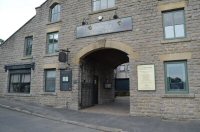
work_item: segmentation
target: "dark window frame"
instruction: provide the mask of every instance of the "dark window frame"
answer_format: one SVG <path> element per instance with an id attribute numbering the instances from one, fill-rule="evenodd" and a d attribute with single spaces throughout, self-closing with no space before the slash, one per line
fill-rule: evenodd
<path id="1" fill-rule="evenodd" d="M 9 81 L 7 82 L 9 82 L 8 87 L 8 93 L 13 93 L 26 94 L 30 94 L 31 87 L 31 69 L 17 69 L 15 70 L 9 70 L 9 75 L 8 73 L 9 77 Z M 15 91 L 17 92 L 11 92 L 11 79 L 13 75 L 19 75 L 20 77 L 20 82 L 19 83 L 20 87 L 19 92 Z M 22 80 L 22 75 L 27 75 L 25 74 L 29 74 L 30 76 L 29 88 L 28 92 L 21 92 L 22 88 L 23 87 L 21 87 L 23 83 Z"/>
<path id="2" fill-rule="evenodd" d="M 180 39 L 188 37 L 187 36 L 186 25 L 185 10 L 184 8 L 179 8 L 177 9 L 170 10 L 164 11 L 162 13 L 162 20 L 163 30 L 164 38 L 165 40 L 169 40 Z M 182 37 L 176 37 L 175 24 L 174 19 L 174 15 L 177 11 L 178 12 L 181 11 L 183 12 L 183 18 L 184 32 L 184 36 Z M 173 29 L 174 37 L 172 38 L 166 38 L 165 25 L 165 21 L 164 14 L 166 14 L 167 13 L 173 13 L 173 23 L 172 21 L 173 25 Z"/>
<path id="3" fill-rule="evenodd" d="M 27 36 L 29 37 L 25 37 L 24 51 L 24 56 L 31 56 L 32 54 L 33 38 L 33 36 Z M 29 45 L 30 43 L 29 44 L 30 41 L 31 39 L 31 46 Z M 29 50 L 29 48 L 30 48 L 30 49 Z"/>
<path id="4" fill-rule="evenodd" d="M 166 93 L 176 93 L 174 94 L 179 93 L 177 94 L 181 93 L 185 93 L 185 94 L 189 93 L 189 88 L 188 75 L 187 60 L 182 60 L 178 61 L 168 61 L 164 62 L 164 69 L 165 73 L 164 71 L 165 81 L 165 89 Z M 185 81 L 184 89 L 180 90 L 180 89 L 175 90 L 177 89 L 172 89 L 170 88 L 170 84 L 168 82 L 167 73 L 167 69 L 168 71 L 167 66 L 169 64 L 182 64 L 184 65 L 185 79 L 186 83 Z"/>
<path id="5" fill-rule="evenodd" d="M 53 90 L 49 90 L 47 87 L 47 72 L 50 71 L 54 71 L 55 73 L 56 74 L 56 70 L 57 69 L 46 69 L 44 70 L 45 76 L 45 86 L 44 91 L 47 92 L 55 92 L 56 86 L 56 75 L 55 76 L 54 80 L 55 82 L 54 81 L 55 85 Z"/>

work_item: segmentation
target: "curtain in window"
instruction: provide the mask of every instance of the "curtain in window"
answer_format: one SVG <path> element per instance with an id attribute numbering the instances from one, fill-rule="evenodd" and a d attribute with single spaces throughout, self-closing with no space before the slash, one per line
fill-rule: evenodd
<path id="1" fill-rule="evenodd" d="M 20 90 L 20 74 L 14 74 L 10 76 L 11 81 L 10 82 L 10 92 L 19 92 Z"/>

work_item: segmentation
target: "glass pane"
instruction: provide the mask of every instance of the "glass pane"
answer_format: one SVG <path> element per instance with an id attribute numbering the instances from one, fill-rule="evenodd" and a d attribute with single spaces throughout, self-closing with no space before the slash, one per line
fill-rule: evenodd
<path id="1" fill-rule="evenodd" d="M 55 78 L 56 76 L 56 71 L 54 70 L 50 71 L 47 71 L 47 78 Z"/>
<path id="2" fill-rule="evenodd" d="M 108 8 L 116 6 L 115 5 L 115 0 L 108 0 Z"/>
<path id="3" fill-rule="evenodd" d="M 93 11 L 100 10 L 100 0 L 94 0 L 93 3 Z"/>
<path id="4" fill-rule="evenodd" d="M 165 28 L 165 38 L 167 39 L 174 38 L 174 27 L 172 26 L 168 26 L 166 27 Z"/>
<path id="5" fill-rule="evenodd" d="M 121 66 L 120 66 L 119 70 L 122 71 L 123 71 L 125 70 L 125 66 L 123 65 Z"/>
<path id="6" fill-rule="evenodd" d="M 184 25 L 175 25 L 175 33 L 176 37 L 185 37 Z"/>
<path id="7" fill-rule="evenodd" d="M 9 92 L 20 92 L 20 74 L 13 74 L 15 75 L 11 75 L 10 87 Z"/>
<path id="8" fill-rule="evenodd" d="M 179 25 L 184 24 L 184 14 L 182 10 L 180 11 L 178 11 L 174 12 L 174 23 L 175 25 Z"/>
<path id="9" fill-rule="evenodd" d="M 57 13 L 53 15 L 53 22 L 59 21 L 58 20 L 58 14 Z"/>
<path id="10" fill-rule="evenodd" d="M 15 75 L 11 75 L 11 83 L 19 83 L 20 81 L 20 75 L 18 74 L 13 74 Z"/>
<path id="11" fill-rule="evenodd" d="M 107 0 L 101 0 L 101 9 L 106 9 L 107 7 Z"/>
<path id="12" fill-rule="evenodd" d="M 58 43 L 58 33 L 55 33 L 54 36 L 54 43 Z"/>
<path id="13" fill-rule="evenodd" d="M 54 14 L 56 12 L 55 5 L 52 9 L 52 14 Z"/>
<path id="14" fill-rule="evenodd" d="M 54 45 L 54 48 L 53 52 L 55 53 L 58 49 L 58 44 L 56 42 Z"/>
<path id="15" fill-rule="evenodd" d="M 49 44 L 48 47 L 48 53 L 53 53 L 53 44 Z"/>
<path id="16" fill-rule="evenodd" d="M 52 79 L 47 79 L 46 82 L 46 91 L 49 92 L 54 92 L 55 90 L 55 78 L 50 78 Z"/>
<path id="17" fill-rule="evenodd" d="M 49 43 L 52 44 L 53 42 L 53 34 L 49 34 L 48 37 L 49 35 Z"/>
<path id="18" fill-rule="evenodd" d="M 58 3 L 57 8 L 58 13 L 61 11 L 60 6 Z"/>
<path id="19" fill-rule="evenodd" d="M 167 26 L 173 26 L 173 13 L 169 12 L 171 13 L 164 13 L 164 24 L 165 28 Z"/>
<path id="20" fill-rule="evenodd" d="M 55 8 L 55 13 L 58 13 L 58 5 L 57 5 L 53 8 Z"/>
<path id="21" fill-rule="evenodd" d="M 25 93 L 29 93 L 30 92 L 30 88 L 31 76 L 30 74 L 22 74 L 21 77 L 22 78 L 21 83 L 20 92 Z"/>
<path id="22" fill-rule="evenodd" d="M 22 74 L 22 83 L 30 83 L 31 79 L 31 75 L 29 74 Z"/>
<path id="23" fill-rule="evenodd" d="M 46 71 L 46 91 L 49 92 L 54 92 L 55 90 L 55 85 L 56 71 L 54 70 L 50 70 L 52 71 Z"/>
<path id="24" fill-rule="evenodd" d="M 33 40 L 31 36 L 30 38 L 26 38 L 26 47 L 25 45 L 26 50 L 26 54 L 24 55 L 31 55 L 32 51 L 32 40 Z"/>
<path id="25" fill-rule="evenodd" d="M 184 89 L 186 84 L 186 79 L 185 68 L 184 63 L 179 63 L 175 64 L 167 64 L 167 77 L 169 89 L 177 89 L 175 90 L 179 89 L 177 90 L 181 89 Z"/>

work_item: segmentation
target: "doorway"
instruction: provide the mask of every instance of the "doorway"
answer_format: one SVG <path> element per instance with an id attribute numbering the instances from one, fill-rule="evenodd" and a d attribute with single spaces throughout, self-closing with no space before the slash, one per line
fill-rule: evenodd
<path id="1" fill-rule="evenodd" d="M 120 65 L 124 63 L 128 63 L 129 59 L 126 53 L 116 49 L 108 48 L 103 48 L 105 49 L 100 49 L 88 54 L 82 58 L 81 59 L 81 103 L 80 105 L 82 109 L 94 106 L 96 105 L 109 108 L 110 110 L 110 106 L 114 109 L 121 107 L 122 103 L 126 101 L 125 105 L 128 105 L 127 108 L 129 112 L 129 98 L 123 99 L 123 102 L 118 100 L 123 98 L 116 98 L 115 93 L 116 95 L 115 86 L 115 69 Z M 114 101 L 117 101 L 121 103 L 117 103 Z"/>

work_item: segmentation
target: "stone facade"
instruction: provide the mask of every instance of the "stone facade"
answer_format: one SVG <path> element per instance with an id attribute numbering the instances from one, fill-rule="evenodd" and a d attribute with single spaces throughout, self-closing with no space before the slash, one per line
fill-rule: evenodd
<path id="1" fill-rule="evenodd" d="M 13 98 L 21 100 L 59 107 L 65 107 L 76 110 L 80 109 L 81 97 L 81 71 L 80 67 L 82 59 L 89 54 L 99 49 L 114 49 L 119 50 L 128 55 L 130 67 L 130 114 L 134 116 L 160 116 L 164 118 L 177 119 L 200 119 L 200 87 L 199 83 L 200 77 L 200 27 L 200 0 L 116 0 L 116 7 L 98 11 L 92 12 L 91 0 L 83 0 L 85 1 L 73 0 L 69 1 L 63 0 L 48 0 L 39 7 L 36 8 L 36 15 L 0 46 L 0 95 L 9 98 Z M 99 22 L 97 16 L 103 16 L 103 21 L 111 20 L 115 12 L 121 18 L 132 17 L 133 21 L 133 31 L 128 31 L 76 39 L 76 27 L 81 25 L 84 18 L 87 18 L 88 23 L 95 23 Z M 164 61 L 173 61 L 176 60 L 187 60 L 189 89 L 189 94 L 167 94 L 165 91 L 164 66 Z M 23 64 L 35 62 L 35 69 L 31 71 L 31 87 L 30 94 L 22 94 L 8 93 L 9 78 L 8 80 L 9 71 L 5 72 L 4 66 L 10 64 Z M 165 40 L 163 32 L 162 11 L 179 9 L 183 7 L 185 11 L 186 31 L 187 34 L 185 38 L 172 40 Z M 137 91 L 137 66 L 144 64 L 155 64 L 156 87 L 156 91 Z M 70 49 L 69 60 L 69 65 L 58 62 L 58 54 L 46 54 L 47 33 L 59 31 L 59 49 Z M 60 91 L 60 67 L 67 67 L 72 69 L 72 91 Z M 56 89 L 54 93 L 48 93 L 44 92 L 45 83 L 44 82 L 44 69 L 50 69 L 56 67 Z M 49 9 L 53 3 L 59 3 L 61 6 L 61 21 L 54 23 L 49 23 Z M 24 57 L 24 39 L 28 36 L 33 36 L 32 57 Z M 101 93 L 107 94 L 105 91 Z"/>

